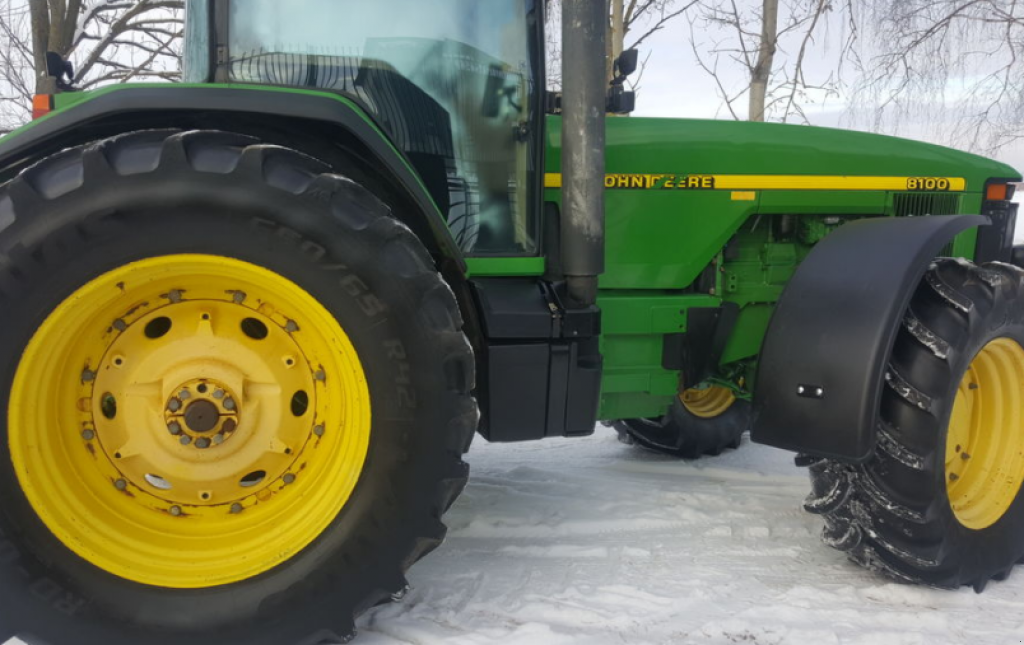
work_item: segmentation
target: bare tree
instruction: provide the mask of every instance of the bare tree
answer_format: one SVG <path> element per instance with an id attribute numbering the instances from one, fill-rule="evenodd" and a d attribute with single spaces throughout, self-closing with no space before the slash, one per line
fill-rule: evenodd
<path id="1" fill-rule="evenodd" d="M 608 30 L 608 51 L 606 73 L 610 81 L 613 76 L 612 62 L 626 49 L 641 48 L 651 36 L 698 4 L 700 0 L 610 0 Z M 560 0 L 549 0 L 546 4 L 548 81 L 549 88 L 557 89 L 561 84 L 560 27 Z M 644 65 L 652 52 L 648 51 Z M 641 71 L 634 83 L 643 75 Z"/>
<path id="2" fill-rule="evenodd" d="M 851 56 L 857 37 L 856 25 L 844 17 L 853 14 L 853 0 L 701 0 L 699 9 L 692 14 L 690 22 L 690 43 L 699 66 L 715 80 L 723 106 L 734 119 L 746 118 L 750 120 L 807 121 L 803 107 L 806 103 L 838 96 L 841 86 L 842 63 Z M 833 26 L 830 16 L 838 11 L 843 17 L 839 51 L 832 54 L 837 66 L 821 78 L 810 78 L 806 65 L 812 55 L 822 58 L 827 49 Z M 745 96 L 748 104 L 745 115 L 736 106 Z M 731 78 L 743 78 L 738 83 Z"/>
<path id="3" fill-rule="evenodd" d="M 183 0 L 0 0 L 0 126 L 6 129 L 26 120 L 30 114 L 32 94 L 56 92 L 56 81 L 46 73 L 46 53 L 52 51 L 73 62 L 77 88 L 88 89 L 107 83 L 146 80 L 178 80 L 180 76 L 180 56 L 183 31 Z"/>
<path id="4" fill-rule="evenodd" d="M 993 153 L 1011 143 L 1024 139 L 1024 3 L 1020 0 L 871 0 L 861 18 L 862 30 L 871 34 L 866 42 L 860 82 L 855 93 L 854 122 L 866 115 L 873 130 L 905 132 L 909 128 L 932 128 L 926 135 L 961 147 Z"/>

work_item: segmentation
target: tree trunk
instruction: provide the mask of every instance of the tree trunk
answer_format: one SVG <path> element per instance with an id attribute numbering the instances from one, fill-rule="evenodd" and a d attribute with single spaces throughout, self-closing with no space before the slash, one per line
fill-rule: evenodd
<path id="1" fill-rule="evenodd" d="M 779 0 L 763 0 L 762 23 L 762 30 L 757 60 L 752 72 L 750 89 L 749 120 L 762 122 L 765 118 L 766 97 L 777 48 L 778 28 Z"/>
<path id="2" fill-rule="evenodd" d="M 624 0 L 612 0 L 611 9 L 610 36 L 608 40 L 609 54 L 607 61 L 607 77 L 610 82 L 615 76 L 614 66 L 614 62 L 621 54 L 624 48 L 625 36 L 625 4 Z"/>
<path id="3" fill-rule="evenodd" d="M 33 58 L 35 85 L 35 93 L 40 94 L 53 94 L 56 90 L 55 79 L 49 77 L 46 71 L 46 53 L 49 47 L 50 25 L 49 8 L 47 0 L 29 0 L 31 21 Z"/>

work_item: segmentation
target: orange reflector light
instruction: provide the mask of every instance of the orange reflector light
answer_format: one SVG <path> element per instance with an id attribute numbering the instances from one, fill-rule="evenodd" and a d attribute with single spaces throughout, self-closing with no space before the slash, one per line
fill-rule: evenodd
<path id="1" fill-rule="evenodd" d="M 50 113 L 53 109 L 53 99 L 52 95 L 38 94 L 33 96 L 32 115 L 32 119 L 37 119 Z"/>
<path id="2" fill-rule="evenodd" d="M 987 186 L 986 199 L 989 201 L 1004 201 L 1008 199 L 1008 188 L 1007 184 L 991 184 Z"/>

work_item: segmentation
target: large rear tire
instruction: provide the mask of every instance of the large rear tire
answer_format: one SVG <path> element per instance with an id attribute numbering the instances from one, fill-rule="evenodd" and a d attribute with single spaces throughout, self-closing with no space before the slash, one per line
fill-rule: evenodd
<path id="1" fill-rule="evenodd" d="M 4 411 L 0 442 L 0 643 L 15 635 L 30 644 L 135 645 L 286 645 L 339 643 L 351 638 L 356 615 L 405 591 L 407 568 L 441 543 L 446 531 L 440 518 L 464 486 L 468 470 L 461 458 L 475 431 L 474 362 L 455 300 L 421 243 L 371 193 L 301 153 L 224 132 L 145 131 L 120 136 L 46 158 L 0 188 L 0 391 Z"/>
<path id="2" fill-rule="evenodd" d="M 740 446 L 743 434 L 749 429 L 751 417 L 751 407 L 749 402 L 735 398 L 731 391 L 718 385 L 699 390 L 688 390 L 678 397 L 663 417 L 652 419 L 627 419 L 614 422 L 613 426 L 624 443 L 635 444 L 647 449 L 687 459 L 696 459 L 706 455 L 716 456 L 726 449 L 735 449 Z"/>
<path id="3" fill-rule="evenodd" d="M 980 592 L 991 579 L 1003 580 L 1024 554 L 1024 405 L 1024 270 L 998 262 L 979 267 L 963 260 L 942 259 L 934 263 L 913 298 L 902 325 L 887 370 L 875 453 L 865 464 L 854 466 L 832 461 L 798 457 L 798 463 L 810 466 L 812 489 L 804 508 L 825 518 L 823 540 L 861 564 L 899 579 L 945 588 L 970 585 Z"/>

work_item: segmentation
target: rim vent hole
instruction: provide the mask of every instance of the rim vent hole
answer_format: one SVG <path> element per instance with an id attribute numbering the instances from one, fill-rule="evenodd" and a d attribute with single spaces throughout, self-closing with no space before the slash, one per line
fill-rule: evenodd
<path id="1" fill-rule="evenodd" d="M 146 324 L 144 331 L 146 337 L 150 339 L 159 339 L 168 333 L 172 326 L 172 322 L 170 318 L 162 316 L 152 320 Z"/>
<path id="2" fill-rule="evenodd" d="M 162 477 L 154 474 L 146 474 L 144 477 L 147 482 L 153 487 L 159 490 L 170 490 L 173 488 L 172 484 Z"/>
<path id="3" fill-rule="evenodd" d="M 299 417 L 303 416 L 307 412 L 309 405 L 309 401 L 308 394 L 303 390 L 298 390 L 293 396 L 291 402 L 291 411 L 294 416 Z"/>
<path id="4" fill-rule="evenodd" d="M 267 474 L 264 470 L 258 470 L 250 473 L 246 475 L 239 481 L 239 485 L 247 488 L 255 486 L 262 482 L 266 478 Z"/>
<path id="5" fill-rule="evenodd" d="M 113 420 L 116 416 L 117 412 L 117 405 L 116 398 L 110 393 L 105 393 L 102 397 L 100 406 L 103 416 L 109 420 Z"/>
<path id="6" fill-rule="evenodd" d="M 245 335 L 254 340 L 263 340 L 269 335 L 269 331 L 266 325 L 261 321 L 255 318 L 245 318 L 241 323 L 241 330 Z"/>

